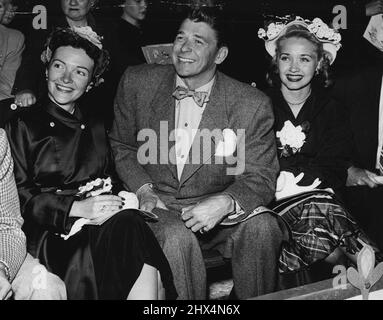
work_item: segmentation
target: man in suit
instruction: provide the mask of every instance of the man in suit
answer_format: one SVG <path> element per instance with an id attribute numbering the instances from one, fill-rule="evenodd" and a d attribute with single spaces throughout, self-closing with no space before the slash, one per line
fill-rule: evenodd
<path id="1" fill-rule="evenodd" d="M 39 262 L 26 252 L 25 236 L 21 228 L 23 221 L 20 213 L 19 200 L 13 173 L 13 163 L 9 146 L 5 131 L 0 128 L 0 300 L 7 299 L 13 295 L 13 299 L 20 300 L 31 299 L 35 300 L 58 299 L 66 299 L 66 290 L 63 281 L 56 276 L 48 272 Z"/>
<path id="2" fill-rule="evenodd" d="M 115 118 L 110 135 L 117 171 L 125 186 L 137 194 L 141 209 L 155 212 L 159 217 L 159 221 L 150 225 L 161 245 L 173 271 L 177 291 L 180 299 L 204 299 L 206 295 L 206 272 L 200 248 L 216 248 L 227 258 L 231 258 L 235 295 L 242 299 L 271 292 L 276 289 L 278 273 L 277 261 L 285 234 L 277 217 L 262 209 L 274 196 L 278 165 L 275 142 L 272 128 L 274 119 L 269 98 L 258 90 L 228 77 L 215 69 L 224 61 L 228 53 L 220 18 L 211 7 L 191 10 L 179 29 L 174 42 L 172 57 L 173 65 L 167 66 L 142 65 L 128 68 L 121 80 L 115 101 Z"/>
<path id="3" fill-rule="evenodd" d="M 383 109 L 382 86 L 383 68 L 378 65 L 373 67 L 367 67 L 337 80 L 334 89 L 335 97 L 341 101 L 347 108 L 349 113 L 350 125 L 353 137 L 353 147 L 352 160 L 348 169 L 348 175 L 346 185 L 343 194 L 346 206 L 364 230 L 376 243 L 381 250 L 383 250 L 383 235 L 381 231 L 383 224 L 382 206 L 383 188 L 382 174 L 379 169 L 379 165 L 383 141 Z"/>

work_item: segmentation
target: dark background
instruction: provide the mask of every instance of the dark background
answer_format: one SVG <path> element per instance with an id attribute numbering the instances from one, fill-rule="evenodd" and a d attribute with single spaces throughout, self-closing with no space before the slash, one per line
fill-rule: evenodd
<path id="1" fill-rule="evenodd" d="M 342 38 L 342 47 L 333 66 L 334 76 L 341 75 L 357 67 L 380 63 L 380 52 L 367 42 L 362 36 L 369 20 L 365 15 L 365 1 L 360 0 L 220 0 L 216 3 L 224 8 L 229 26 L 229 44 L 230 52 L 228 58 L 221 67 L 222 71 L 244 82 L 256 82 L 258 87 L 263 88 L 265 84 L 265 74 L 269 64 L 269 60 L 264 48 L 262 40 L 258 39 L 257 34 L 258 28 L 263 27 L 264 20 L 270 15 L 277 15 L 294 14 L 311 19 L 318 17 L 330 24 L 335 16 L 332 12 L 334 5 L 344 5 L 347 10 L 347 30 L 341 30 Z M 151 0 L 145 28 L 148 44 L 172 42 L 180 21 L 181 11 L 193 0 Z M 33 14 L 26 12 L 31 12 L 34 5 L 40 4 L 45 5 L 48 11 L 48 22 L 56 17 L 60 9 L 60 0 L 16 0 L 19 12 L 11 26 L 19 29 L 27 34 L 32 25 Z M 97 8 L 93 12 L 97 20 L 107 24 L 113 22 L 121 13 L 122 9 L 117 6 L 123 2 L 120 0 L 99 0 Z"/>

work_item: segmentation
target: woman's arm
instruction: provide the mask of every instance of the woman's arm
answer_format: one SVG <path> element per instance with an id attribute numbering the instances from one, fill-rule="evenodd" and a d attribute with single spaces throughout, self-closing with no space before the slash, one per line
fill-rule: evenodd
<path id="1" fill-rule="evenodd" d="M 42 226 L 48 230 L 59 233 L 68 233 L 74 221 L 69 217 L 69 213 L 76 196 L 56 194 L 53 190 L 44 192 L 33 180 L 35 163 L 31 163 L 30 160 L 32 157 L 34 145 L 30 138 L 30 133 L 26 124 L 21 119 L 16 119 L 6 125 L 6 129 L 8 136 L 14 161 L 14 170 L 16 183 L 19 195 L 22 215 L 26 221 L 30 219 L 34 222 Z"/>

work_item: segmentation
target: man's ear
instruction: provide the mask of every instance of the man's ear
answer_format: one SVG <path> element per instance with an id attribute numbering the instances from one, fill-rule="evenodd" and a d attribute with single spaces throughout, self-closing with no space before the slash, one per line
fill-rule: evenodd
<path id="1" fill-rule="evenodd" d="M 216 55 L 215 62 L 217 65 L 222 63 L 226 58 L 228 55 L 229 51 L 228 47 L 224 46 L 223 46 L 221 47 L 220 47 Z"/>

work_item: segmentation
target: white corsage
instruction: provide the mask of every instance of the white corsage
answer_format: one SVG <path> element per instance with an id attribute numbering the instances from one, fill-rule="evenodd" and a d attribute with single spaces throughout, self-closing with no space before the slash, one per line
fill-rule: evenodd
<path id="1" fill-rule="evenodd" d="M 287 157 L 292 155 L 300 151 L 305 142 L 306 138 L 305 132 L 307 132 L 309 127 L 308 122 L 303 123 L 303 124 L 296 127 L 289 120 L 285 122 L 283 128 L 279 131 L 276 132 L 277 141 L 278 145 L 278 149 L 281 150 L 281 157 L 283 156 Z"/>

